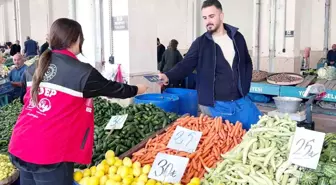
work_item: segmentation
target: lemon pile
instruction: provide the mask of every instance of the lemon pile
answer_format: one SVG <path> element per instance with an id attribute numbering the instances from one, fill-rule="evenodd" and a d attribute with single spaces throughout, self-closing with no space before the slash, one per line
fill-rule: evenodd
<path id="1" fill-rule="evenodd" d="M 11 176 L 12 176 L 15 171 L 15 168 L 10 161 L 8 156 L 0 154 L 0 181 L 6 179 Z"/>
<path id="2" fill-rule="evenodd" d="M 195 177 L 191 179 L 191 181 L 186 185 L 200 185 L 201 184 L 201 180 L 199 178 Z"/>
<path id="3" fill-rule="evenodd" d="M 133 163 L 131 159 L 127 157 L 122 160 L 115 156 L 115 153 L 110 150 L 105 154 L 105 159 L 101 163 L 96 166 L 92 166 L 90 169 L 86 169 L 82 171 L 76 171 L 74 174 L 74 180 L 81 185 L 156 185 L 156 181 L 147 178 L 150 171 L 151 167 L 150 165 L 146 165 L 142 167 L 138 161 Z"/>
<path id="4" fill-rule="evenodd" d="M 143 168 L 139 162 L 135 162 L 133 163 L 131 159 L 127 157 L 122 160 L 114 155 L 116 154 L 112 150 L 108 150 L 105 155 L 105 159 L 99 164 L 88 169 L 81 171 L 76 171 L 74 174 L 74 180 L 81 185 L 173 185 L 168 183 L 161 183 L 147 177 L 151 169 L 151 165 L 144 165 Z M 194 177 L 188 185 L 200 185 L 200 179 Z M 182 185 L 177 183 L 176 185 Z"/>

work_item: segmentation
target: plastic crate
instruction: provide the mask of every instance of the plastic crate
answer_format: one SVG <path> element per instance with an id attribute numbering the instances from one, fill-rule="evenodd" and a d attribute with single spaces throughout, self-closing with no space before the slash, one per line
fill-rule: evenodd
<path id="1" fill-rule="evenodd" d="M 0 79 L 0 95 L 5 94 L 11 91 L 13 91 L 14 88 L 13 87 L 11 84 L 10 80 L 7 78 L 2 78 L 4 79 Z"/>

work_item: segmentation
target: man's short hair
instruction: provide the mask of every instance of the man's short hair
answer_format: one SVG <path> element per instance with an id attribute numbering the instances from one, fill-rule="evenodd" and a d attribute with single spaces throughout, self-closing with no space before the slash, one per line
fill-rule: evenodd
<path id="1" fill-rule="evenodd" d="M 157 38 L 157 42 L 160 42 L 160 40 L 161 39 Z"/>
<path id="2" fill-rule="evenodd" d="M 222 10 L 222 6 L 220 2 L 217 0 L 205 0 L 202 5 L 202 8 L 201 9 L 209 7 L 214 6 L 218 9 Z"/>

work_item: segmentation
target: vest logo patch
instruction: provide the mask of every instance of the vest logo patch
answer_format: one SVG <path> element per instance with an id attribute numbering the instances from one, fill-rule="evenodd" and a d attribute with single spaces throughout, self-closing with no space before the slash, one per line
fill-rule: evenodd
<path id="1" fill-rule="evenodd" d="M 30 109 L 37 108 L 39 112 L 40 111 L 42 113 L 49 111 L 51 108 L 51 104 L 50 100 L 46 98 L 41 98 L 43 99 L 40 99 L 37 106 L 33 103 L 32 99 L 31 99 L 27 108 Z"/>
<path id="2" fill-rule="evenodd" d="M 47 71 L 44 76 L 43 81 L 49 81 L 55 77 L 57 73 L 57 66 L 54 64 L 50 64 L 47 70 Z"/>
<path id="3" fill-rule="evenodd" d="M 39 102 L 37 108 L 39 111 L 43 113 L 49 111 L 51 108 L 51 104 L 50 100 L 46 98 L 42 98 Z"/>

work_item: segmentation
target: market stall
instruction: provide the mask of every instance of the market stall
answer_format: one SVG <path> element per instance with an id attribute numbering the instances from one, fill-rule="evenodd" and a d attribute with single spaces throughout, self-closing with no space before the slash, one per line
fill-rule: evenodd
<path id="1" fill-rule="evenodd" d="M 290 73 L 269 74 L 265 72 L 254 73 L 254 78 L 251 84 L 250 92 L 254 95 L 262 95 L 261 102 L 259 97 L 255 101 L 261 111 L 267 113 L 276 110 L 275 104 L 272 100 L 273 97 L 292 97 L 302 99 L 301 104 L 307 101 L 309 97 L 305 97 L 304 93 L 310 85 L 319 84 L 323 85 L 326 89 L 326 95 L 319 101 L 312 102 L 312 116 L 315 123 L 315 130 L 326 132 L 336 132 L 336 121 L 335 123 L 336 110 L 334 106 L 336 102 L 336 89 L 335 68 L 326 66 L 316 70 L 308 70 L 301 75 Z M 298 107 L 297 112 L 304 112 L 304 107 Z M 274 76 L 277 76 L 273 80 Z"/>
<path id="2" fill-rule="evenodd" d="M 192 116 L 188 114 L 180 115 L 166 112 L 153 104 L 132 104 L 126 108 L 102 98 L 95 98 L 94 102 L 95 116 L 95 126 L 93 156 L 91 165 L 76 165 L 76 171 L 74 175 L 75 184 L 86 185 L 154 185 L 168 184 L 195 185 L 241 185 L 246 184 L 257 185 L 328 185 L 335 184 L 336 174 L 336 159 L 334 153 L 336 142 L 336 133 L 328 134 L 303 128 L 295 121 L 290 118 L 288 114 L 271 116 L 265 115 L 249 130 L 244 130 L 241 122 L 231 123 L 218 117 L 212 118 L 204 115 Z M 5 118 L 0 121 L 1 136 L 0 141 L 0 153 L 6 153 L 12 129 L 22 106 L 18 100 L 0 109 L 0 117 Z M 0 177 L 0 181 L 15 178 L 12 168 L 7 162 L 5 168 L 9 173 Z M 5 163 L 0 163 L 0 167 Z"/>
<path id="3" fill-rule="evenodd" d="M 241 123 L 233 124 L 226 121 L 223 123 L 220 118 L 210 118 L 203 115 L 199 117 L 183 117 L 167 128 L 164 132 L 148 138 L 144 143 L 117 157 L 113 151 L 107 151 L 104 160 L 100 161 L 98 165 L 80 171 L 76 171 L 74 175 L 75 180 L 81 185 L 102 184 L 110 185 L 115 184 L 147 184 L 152 185 L 167 184 L 206 185 L 210 184 L 227 185 L 249 184 L 282 185 L 301 185 L 334 184 L 336 176 L 335 159 L 332 151 L 335 150 L 336 134 L 325 134 L 297 127 L 296 122 L 287 117 L 282 118 L 265 116 L 261 117 L 258 123 L 247 132 L 241 128 Z"/>

